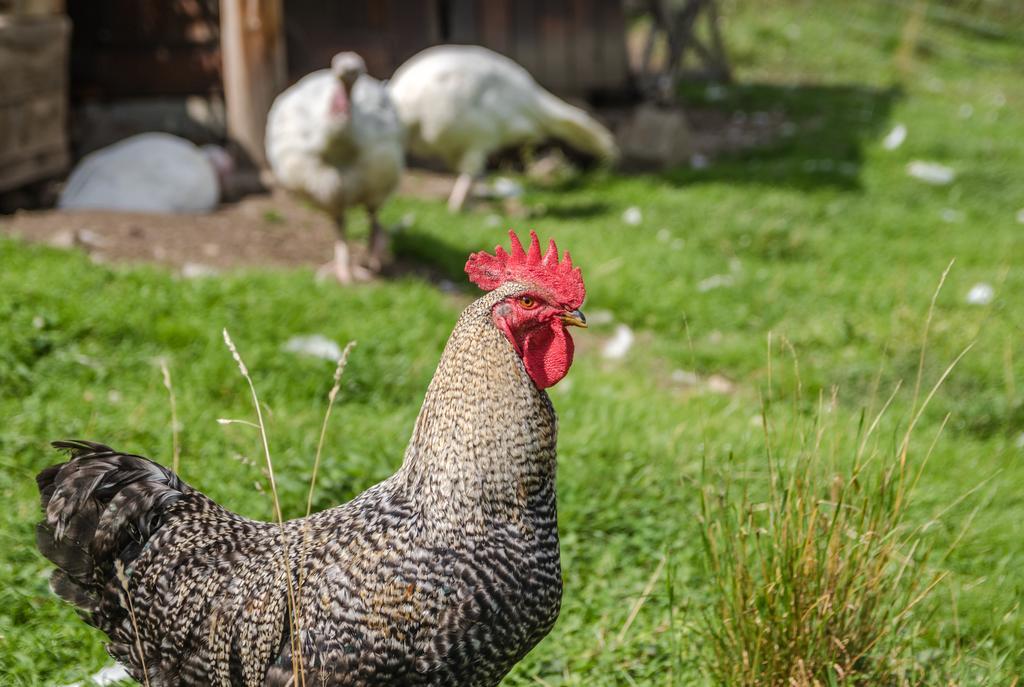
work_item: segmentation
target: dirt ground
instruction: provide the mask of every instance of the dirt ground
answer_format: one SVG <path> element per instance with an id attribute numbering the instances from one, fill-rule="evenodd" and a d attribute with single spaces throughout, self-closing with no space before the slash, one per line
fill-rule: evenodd
<path id="1" fill-rule="evenodd" d="M 333 255 L 334 226 L 328 216 L 286 192 L 276 190 L 272 193 L 247 196 L 236 203 L 222 205 L 214 213 L 190 215 L 165 215 L 100 211 L 69 211 L 53 210 L 21 211 L 6 217 L 0 216 L 0 232 L 34 242 L 84 250 L 96 261 L 145 262 L 161 264 L 190 276 L 249 265 L 296 266 L 320 266 Z M 442 199 L 447 197 L 455 177 L 434 172 L 412 171 L 403 181 L 400 194 Z"/>
<path id="2" fill-rule="evenodd" d="M 0 215 L 0 232 L 34 242 L 84 250 L 97 262 L 147 262 L 161 264 L 191 277 L 251 265 L 317 267 L 328 261 L 333 254 L 334 229 L 330 217 L 284 191 L 245 196 L 240 201 L 223 205 L 214 212 L 203 215 L 164 215 L 100 211 L 20 210 L 12 215 Z M 767 145 L 778 138 L 787 124 L 780 112 L 753 113 L 751 117 L 738 118 L 733 114 L 710 109 L 692 109 L 687 112 L 694 159 L 706 160 L 743 149 Z M 421 169 L 408 169 L 405 174 L 398 195 L 445 200 L 454 184 L 454 175 Z M 514 198 L 507 200 L 504 209 L 513 214 L 524 211 Z M 360 250 L 360 241 L 353 248 Z"/>

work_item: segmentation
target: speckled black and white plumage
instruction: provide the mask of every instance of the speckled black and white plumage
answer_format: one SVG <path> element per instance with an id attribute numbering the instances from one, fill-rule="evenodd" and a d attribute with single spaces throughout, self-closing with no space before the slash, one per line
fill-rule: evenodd
<path id="1" fill-rule="evenodd" d="M 547 394 L 532 382 L 512 345 L 493 324 L 490 310 L 498 301 L 525 290 L 522 284 L 507 283 L 471 304 L 459 319 L 428 390 L 398 473 L 342 506 L 286 523 L 287 548 L 277 525 L 251 521 L 229 512 L 151 461 L 94 444 L 70 443 L 71 461 L 43 471 L 38 478 L 46 518 L 37 531 L 39 547 L 57 566 L 52 587 L 110 637 L 109 651 L 141 682 L 144 662 L 150 685 L 288 685 L 293 677 L 286 594 L 287 575 L 297 587 L 305 685 L 494 685 L 552 628 L 559 611 L 561 584 L 555 498 L 556 418 Z M 114 573 L 117 559 L 127 567 L 127 591 Z M 138 628 L 138 644 L 128 609 L 130 600 Z"/>

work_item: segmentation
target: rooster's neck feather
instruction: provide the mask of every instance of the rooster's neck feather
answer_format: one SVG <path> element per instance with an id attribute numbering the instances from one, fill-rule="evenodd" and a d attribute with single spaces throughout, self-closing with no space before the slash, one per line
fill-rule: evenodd
<path id="1" fill-rule="evenodd" d="M 493 323 L 490 309 L 500 300 L 525 288 L 511 282 L 477 300 L 463 312 L 446 346 L 421 408 L 402 466 L 396 477 L 409 498 L 420 505 L 425 521 L 441 528 L 446 523 L 461 530 L 522 522 L 529 513 L 552 511 L 554 502 L 556 418 L 547 394 L 532 382 L 514 348 Z"/>

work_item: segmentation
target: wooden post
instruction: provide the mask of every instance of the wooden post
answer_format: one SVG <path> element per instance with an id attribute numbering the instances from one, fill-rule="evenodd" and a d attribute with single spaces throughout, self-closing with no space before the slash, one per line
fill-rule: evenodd
<path id="1" fill-rule="evenodd" d="M 282 0 L 220 0 L 221 46 L 228 135 L 247 153 L 253 162 L 262 168 L 266 166 L 264 139 L 267 115 L 273 100 L 286 84 L 286 74 Z"/>
<path id="2" fill-rule="evenodd" d="M 6 191 L 50 177 L 59 176 L 69 165 L 67 117 L 68 103 L 68 66 L 71 24 L 67 17 L 59 12 L 59 5 L 43 6 L 38 2 L 32 7 L 22 6 L 26 13 L 0 13 L 0 191 Z"/>

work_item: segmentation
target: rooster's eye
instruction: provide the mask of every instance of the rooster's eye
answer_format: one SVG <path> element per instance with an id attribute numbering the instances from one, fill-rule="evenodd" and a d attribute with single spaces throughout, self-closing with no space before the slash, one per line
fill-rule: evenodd
<path id="1" fill-rule="evenodd" d="M 531 309 L 537 306 L 537 301 L 533 297 L 527 296 L 522 296 L 519 300 L 520 305 L 525 309 Z"/>

